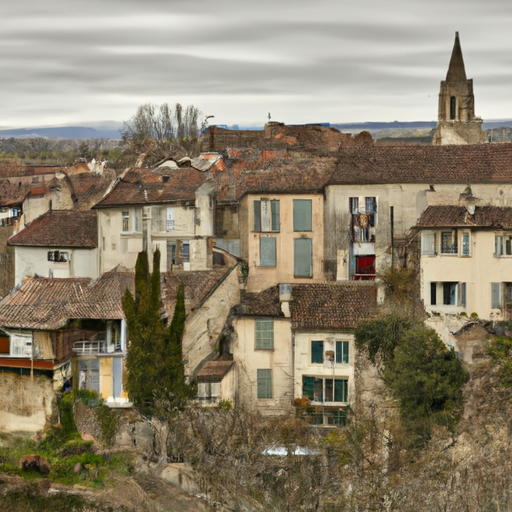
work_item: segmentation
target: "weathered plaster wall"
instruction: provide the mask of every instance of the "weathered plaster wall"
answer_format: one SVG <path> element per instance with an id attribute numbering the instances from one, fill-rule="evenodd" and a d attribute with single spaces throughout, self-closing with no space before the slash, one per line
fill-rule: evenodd
<path id="1" fill-rule="evenodd" d="M 29 376 L 23 376 L 7 373 L 0 373 L 0 388 L 2 392 L 0 396 L 0 432 L 20 433 L 25 432 L 34 433 L 42 430 L 52 413 L 54 394 L 52 380 L 41 377 L 34 377 L 33 381 Z"/>
<path id="2" fill-rule="evenodd" d="M 247 238 L 247 244 L 243 243 L 243 257 L 247 260 L 249 267 L 249 274 L 247 285 L 247 292 L 258 292 L 278 283 L 307 283 L 323 281 L 323 250 L 324 240 L 323 217 L 323 195 L 317 194 L 308 194 L 298 195 L 294 194 L 260 195 L 250 194 L 244 200 L 241 206 L 246 211 L 241 219 L 247 223 L 241 234 L 243 239 L 245 234 Z M 280 209 L 280 228 L 278 232 L 254 232 L 254 213 L 253 202 L 263 197 L 272 200 L 279 199 Z M 313 266 L 313 273 L 311 277 L 294 277 L 294 239 L 307 238 L 312 240 Z M 294 231 L 293 218 L 293 199 L 303 199 L 312 201 L 312 231 Z M 260 240 L 264 237 L 276 237 L 276 267 L 260 266 Z"/>
<path id="3" fill-rule="evenodd" d="M 185 371 L 187 377 L 194 377 L 200 363 L 213 353 L 216 344 L 219 336 L 224 327 L 231 309 L 240 302 L 240 297 L 237 266 L 201 307 L 188 314 L 183 341 L 183 355 L 186 362 Z"/>
<path id="4" fill-rule="evenodd" d="M 262 415 L 275 415 L 284 414 L 292 409 L 293 395 L 293 376 L 291 323 L 289 319 L 274 319 L 274 350 L 255 350 L 255 319 L 247 317 L 237 317 L 234 322 L 237 339 L 234 344 L 234 357 L 238 383 L 238 399 L 241 404 L 252 409 L 258 410 Z M 272 369 L 272 399 L 257 399 L 257 369 Z"/>

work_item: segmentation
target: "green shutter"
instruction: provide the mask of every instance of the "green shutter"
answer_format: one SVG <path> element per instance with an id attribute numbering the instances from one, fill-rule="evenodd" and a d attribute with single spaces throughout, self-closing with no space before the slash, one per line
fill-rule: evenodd
<path id="1" fill-rule="evenodd" d="M 274 329 L 273 320 L 255 320 L 256 344 L 256 349 L 265 350 L 270 350 L 274 348 Z"/>
<path id="2" fill-rule="evenodd" d="M 312 239 L 294 239 L 294 276 L 299 277 L 312 277 Z"/>
<path id="3" fill-rule="evenodd" d="M 349 363 L 349 342 L 347 341 L 343 341 L 343 363 Z"/>
<path id="4" fill-rule="evenodd" d="M 349 361 L 349 342 L 347 341 L 336 341 L 336 363 L 348 363 Z"/>
<path id="5" fill-rule="evenodd" d="M 323 363 L 323 341 L 312 341 L 311 346 L 311 362 L 314 363 Z"/>
<path id="6" fill-rule="evenodd" d="M 254 204 L 254 231 L 261 231 L 261 201 L 255 199 Z"/>
<path id="7" fill-rule="evenodd" d="M 257 369 L 257 399 L 263 399 L 272 398 L 272 369 Z"/>
<path id="8" fill-rule="evenodd" d="M 260 266 L 276 266 L 276 237 L 261 237 L 260 240 Z"/>
<path id="9" fill-rule="evenodd" d="M 272 200 L 271 203 L 271 230 L 274 231 L 279 231 L 280 229 L 280 204 L 279 200 Z"/>
<path id="10" fill-rule="evenodd" d="M 335 401 L 338 402 L 347 402 L 348 400 L 348 381 L 346 380 L 337 380 L 339 379 L 335 380 Z"/>
<path id="11" fill-rule="evenodd" d="M 293 215 L 294 231 L 312 231 L 312 200 L 304 200 L 298 199 L 293 201 Z"/>
<path id="12" fill-rule="evenodd" d="M 342 361 L 342 342 L 340 341 L 336 341 L 336 363 L 341 363 Z"/>
<path id="13" fill-rule="evenodd" d="M 314 400 L 314 390 L 315 378 L 313 377 L 303 376 L 303 395 L 304 397 L 308 397 L 310 400 Z"/>

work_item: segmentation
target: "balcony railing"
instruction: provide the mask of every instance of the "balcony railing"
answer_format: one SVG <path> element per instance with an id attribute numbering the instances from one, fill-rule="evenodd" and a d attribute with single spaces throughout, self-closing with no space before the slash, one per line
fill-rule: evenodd
<path id="1" fill-rule="evenodd" d="M 107 341 L 104 339 L 90 339 L 88 340 L 78 341 L 73 344 L 73 351 L 78 355 L 108 354 L 110 353 L 121 352 L 121 347 L 120 343 L 112 344 L 107 344 Z"/>

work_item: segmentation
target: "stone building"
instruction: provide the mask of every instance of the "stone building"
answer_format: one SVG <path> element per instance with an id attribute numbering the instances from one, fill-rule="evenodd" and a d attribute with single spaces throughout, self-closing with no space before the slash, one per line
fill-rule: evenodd
<path id="1" fill-rule="evenodd" d="M 438 123 L 433 138 L 433 145 L 462 144 L 478 144 L 485 142 L 485 135 L 482 129 L 482 119 L 475 116 L 474 107 L 473 80 L 467 79 L 458 32 L 456 32 L 455 41 L 446 78 L 441 84 L 439 98 Z"/>

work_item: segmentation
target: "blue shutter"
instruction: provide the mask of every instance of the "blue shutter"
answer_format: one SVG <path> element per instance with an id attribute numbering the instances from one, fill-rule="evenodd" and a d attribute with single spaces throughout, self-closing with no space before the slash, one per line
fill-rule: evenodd
<path id="1" fill-rule="evenodd" d="M 324 358 L 323 355 L 323 341 L 312 341 L 311 346 L 311 362 L 314 363 L 323 363 Z"/>
<path id="2" fill-rule="evenodd" d="M 312 231 L 312 200 L 302 200 L 298 199 L 293 201 L 293 215 L 294 231 Z"/>
<path id="3" fill-rule="evenodd" d="M 260 240 L 260 266 L 276 266 L 276 237 L 261 237 Z"/>
<path id="4" fill-rule="evenodd" d="M 257 398 L 262 399 L 272 398 L 272 369 L 257 369 Z"/>
<path id="5" fill-rule="evenodd" d="M 254 204 L 254 231 L 261 231 L 261 201 L 255 199 Z"/>
<path id="6" fill-rule="evenodd" d="M 312 277 L 312 239 L 294 239 L 294 276 L 299 277 Z"/>

